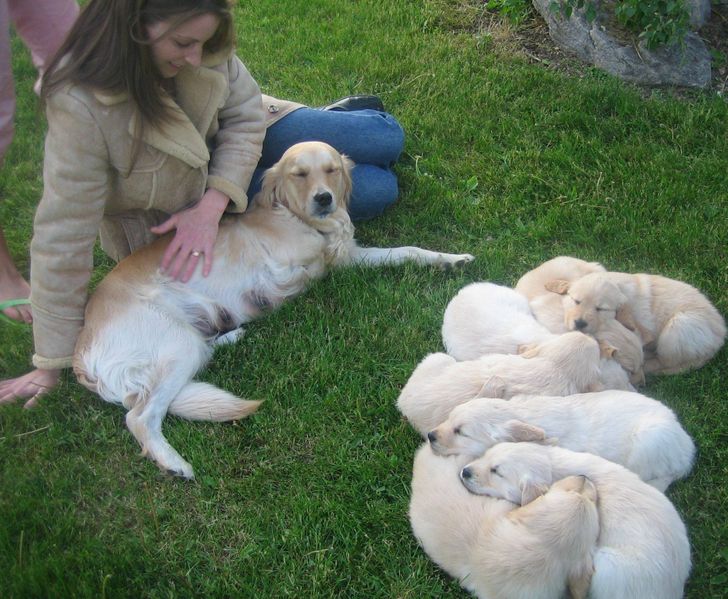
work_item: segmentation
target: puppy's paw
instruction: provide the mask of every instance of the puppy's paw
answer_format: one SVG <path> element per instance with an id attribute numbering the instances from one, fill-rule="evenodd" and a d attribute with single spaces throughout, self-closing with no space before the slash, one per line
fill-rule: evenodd
<path id="1" fill-rule="evenodd" d="M 213 342 L 213 346 L 219 346 L 224 345 L 233 344 L 240 340 L 245 334 L 245 330 L 243 327 L 239 327 L 217 337 Z"/>

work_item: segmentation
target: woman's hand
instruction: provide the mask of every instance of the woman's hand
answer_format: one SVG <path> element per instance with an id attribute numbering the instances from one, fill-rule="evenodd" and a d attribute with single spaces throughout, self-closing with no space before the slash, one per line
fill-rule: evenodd
<path id="1" fill-rule="evenodd" d="M 173 215 L 163 223 L 150 229 L 154 233 L 160 235 L 176 229 L 175 235 L 166 250 L 160 266 L 161 270 L 176 280 L 188 281 L 194 272 L 201 255 L 204 259 L 202 274 L 206 277 L 211 270 L 214 244 L 217 237 L 219 222 L 229 201 L 229 197 L 210 187 L 196 205 Z"/>
<path id="2" fill-rule="evenodd" d="M 24 408 L 32 408 L 37 406 L 38 398 L 52 389 L 58 382 L 60 374 L 60 370 L 49 370 L 35 369 L 24 375 L 16 378 L 0 381 L 0 404 L 7 403 L 20 399 L 29 398 L 24 404 Z"/>

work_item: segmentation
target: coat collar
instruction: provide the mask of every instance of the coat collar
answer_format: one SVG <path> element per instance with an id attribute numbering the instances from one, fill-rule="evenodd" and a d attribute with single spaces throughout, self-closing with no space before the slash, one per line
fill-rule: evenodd
<path id="1" fill-rule="evenodd" d="M 199 168 L 208 163 L 210 156 L 205 137 L 218 111 L 224 104 L 228 83 L 223 73 L 208 67 L 220 64 L 219 55 L 205 59 L 203 66 L 197 67 L 188 66 L 182 69 L 175 78 L 176 90 L 176 101 L 168 96 L 163 99 L 170 109 L 174 120 L 158 128 L 145 127 L 141 136 L 142 142 L 183 161 L 194 168 Z M 112 94 L 98 91 L 94 95 L 100 103 L 109 106 L 128 101 L 129 97 L 127 92 Z M 128 126 L 128 132 L 135 138 L 139 137 L 136 115 L 131 116 Z"/>

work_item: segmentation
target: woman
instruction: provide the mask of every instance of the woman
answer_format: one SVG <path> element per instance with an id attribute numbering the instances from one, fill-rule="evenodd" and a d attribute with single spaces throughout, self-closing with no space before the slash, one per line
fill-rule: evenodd
<path id="1" fill-rule="evenodd" d="M 306 138 L 327 141 L 361 163 L 355 169 L 354 216 L 374 216 L 396 197 L 396 180 L 388 167 L 397 159 L 403 143 L 401 128 L 392 117 L 374 109 L 352 112 L 317 110 L 261 96 L 258 86 L 232 50 L 233 36 L 232 18 L 227 0 L 90 0 L 45 75 L 42 84 L 49 126 L 45 144 L 44 193 L 36 214 L 31 249 L 31 293 L 36 369 L 21 377 L 0 383 L 0 402 L 28 396 L 27 408 L 35 404 L 39 395 L 56 385 L 61 369 L 70 366 L 75 341 L 82 326 L 95 239 L 100 234 L 102 248 L 117 261 L 160 234 L 175 231 L 160 266 L 171 277 L 187 281 L 202 258 L 202 274 L 208 275 L 212 266 L 212 250 L 223 211 L 244 212 L 248 199 L 248 188 L 262 169 L 273 164 L 287 147 Z M 385 194 L 384 202 L 374 203 L 379 194 Z"/>

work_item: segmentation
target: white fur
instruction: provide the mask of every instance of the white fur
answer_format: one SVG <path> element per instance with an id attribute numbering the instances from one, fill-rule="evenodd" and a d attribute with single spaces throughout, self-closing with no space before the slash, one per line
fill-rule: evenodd
<path id="1" fill-rule="evenodd" d="M 444 345 L 448 354 L 459 361 L 476 359 L 486 354 L 517 354 L 521 345 L 541 342 L 553 337 L 552 333 L 534 318 L 526 298 L 512 289 L 487 282 L 480 282 L 468 285 L 460 290 L 447 306 L 443 316 L 442 335 Z"/>
<path id="2" fill-rule="evenodd" d="M 596 340 L 582 334 L 567 333 L 553 338 L 520 355 L 490 354 L 475 360 L 459 362 L 447 354 L 441 353 L 430 354 L 418 365 L 402 390 L 397 401 L 397 408 L 423 436 L 445 420 L 454 407 L 477 397 L 500 397 L 506 399 L 518 394 L 567 395 L 600 388 L 600 351 Z"/>
<path id="3" fill-rule="evenodd" d="M 468 590 L 482 599 L 562 599 L 568 585 L 574 597 L 585 597 L 592 568 L 592 555 L 599 529 L 595 486 L 581 477 L 572 477 L 556 484 L 543 497 L 523 508 L 517 508 L 510 502 L 468 493 L 458 481 L 458 474 L 463 460 L 457 457 L 444 458 L 436 456 L 424 445 L 417 453 L 414 463 L 409 514 L 412 528 L 418 541 L 430 558 Z"/>
<path id="4" fill-rule="evenodd" d="M 623 467 L 591 454 L 573 452 L 566 449 L 527 443 L 501 443 L 488 450 L 483 456 L 463 468 L 460 479 L 471 492 L 526 504 L 545 492 L 554 481 L 576 474 L 587 476 L 595 485 L 599 496 L 598 509 L 601 529 L 594 558 L 594 571 L 589 593 L 590 599 L 680 599 L 691 567 L 689 544 L 685 527 L 676 510 L 665 496 Z"/>
<path id="5" fill-rule="evenodd" d="M 691 469 L 695 453 L 694 444 L 671 410 L 659 402 L 637 393 L 610 390 L 601 392 L 572 395 L 563 397 L 517 396 L 507 401 L 493 398 L 474 399 L 453 409 L 446 421 L 427 435 L 434 452 L 442 455 L 463 454 L 477 457 L 497 443 L 507 441 L 527 441 L 555 443 L 567 449 L 595 454 L 628 468 L 649 484 L 663 492 L 672 481 L 687 476 Z"/>
<path id="6" fill-rule="evenodd" d="M 523 345 L 537 344 L 555 336 L 533 316 L 527 300 L 523 295 L 509 288 L 485 282 L 467 285 L 449 302 L 443 317 L 442 336 L 446 351 L 457 360 L 472 360 L 487 354 L 516 354 Z M 645 379 L 642 368 L 643 358 L 641 340 L 618 322 L 614 321 L 600 330 L 594 337 L 610 347 L 611 351 L 602 353 L 600 365 L 602 386 L 607 389 L 635 390 L 631 383 L 641 383 Z M 553 299 L 559 322 L 563 323 L 563 312 L 558 295 L 544 290 Z"/>
<path id="7" fill-rule="evenodd" d="M 168 411 L 189 418 L 217 420 L 238 419 L 254 411 L 260 403 L 242 400 L 214 387 L 191 382 L 194 375 L 209 361 L 215 337 L 257 318 L 303 290 L 334 266 L 396 264 L 406 261 L 448 267 L 472 261 L 471 254 L 452 255 L 415 248 L 361 248 L 356 245 L 346 206 L 351 188 L 350 161 L 325 143 L 309 142 L 291 147 L 276 165 L 267 172 L 261 192 L 248 212 L 222 221 L 216 242 L 213 267 L 208 277 L 201 275 L 201 262 L 189 283 L 176 282 L 156 271 L 166 242 L 162 239 L 125 259 L 103 280 L 87 306 L 86 321 L 74 355 L 74 369 L 80 381 L 107 401 L 127 407 L 127 425 L 144 450 L 163 470 L 187 478 L 193 478 L 193 468 L 167 442 L 161 432 L 162 420 Z M 237 333 L 226 334 L 222 342 L 240 337 Z"/>

